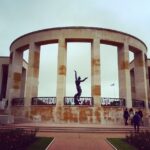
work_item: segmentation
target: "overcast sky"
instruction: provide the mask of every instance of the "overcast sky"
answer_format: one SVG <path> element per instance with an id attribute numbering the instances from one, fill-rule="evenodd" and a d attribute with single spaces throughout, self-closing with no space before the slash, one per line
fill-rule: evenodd
<path id="1" fill-rule="evenodd" d="M 147 46 L 149 50 L 150 48 L 150 10 L 149 8 L 150 4 L 150 0 L 0 0 L 0 56 L 9 56 L 9 47 L 12 41 L 24 34 L 34 31 L 42 29 L 55 27 L 76 26 L 86 26 L 107 28 L 117 30 L 131 34 L 137 37 L 143 41 Z M 68 43 L 67 74 L 67 96 L 73 96 L 76 91 L 74 84 L 74 69 L 77 70 L 78 74 L 83 78 L 87 76 L 89 78 L 82 85 L 83 92 L 83 96 L 91 96 L 90 88 L 91 84 L 90 69 L 90 43 Z M 42 46 L 41 51 L 41 55 L 39 89 L 39 96 L 56 96 L 56 74 L 58 46 L 57 44 L 51 44 L 53 45 Z M 118 88 L 117 55 L 117 51 L 115 47 L 108 46 L 102 45 L 100 53 L 101 53 L 101 72 L 102 96 L 109 97 L 118 97 Z M 150 57 L 150 50 L 148 51 L 148 57 Z M 115 83 L 115 86 L 109 86 L 113 83 Z M 112 68 L 109 64 L 111 64 Z"/>

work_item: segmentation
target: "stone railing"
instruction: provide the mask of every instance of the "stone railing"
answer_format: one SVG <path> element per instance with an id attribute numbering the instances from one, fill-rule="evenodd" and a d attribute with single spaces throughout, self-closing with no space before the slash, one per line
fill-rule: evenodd
<path id="1" fill-rule="evenodd" d="M 31 104 L 34 105 L 56 105 L 56 97 L 33 97 L 32 100 Z"/>
<path id="2" fill-rule="evenodd" d="M 82 105 L 93 106 L 93 97 L 80 97 L 78 101 L 77 99 L 78 103 L 79 104 L 76 104 L 75 99 L 74 101 L 74 97 L 64 97 L 64 105 L 71 105 L 76 106 L 74 105 Z"/>
<path id="3" fill-rule="evenodd" d="M 142 100 L 132 99 L 132 106 L 135 107 L 145 107 L 145 102 Z"/>
<path id="4" fill-rule="evenodd" d="M 104 106 L 125 106 L 125 99 L 123 98 L 111 98 L 105 97 L 101 97 L 101 105 Z"/>
<path id="5" fill-rule="evenodd" d="M 80 105 L 93 106 L 94 104 L 93 97 L 80 97 L 79 101 L 78 99 L 78 104 L 75 103 L 74 97 L 64 97 L 64 105 L 73 105 L 71 106 Z M 101 97 L 101 105 L 104 106 L 123 106 L 124 108 L 125 104 L 125 99 L 123 98 L 115 98 Z M 31 103 L 31 105 L 56 105 L 56 97 L 33 97 Z M 14 106 L 23 106 L 24 104 L 24 99 L 26 98 L 13 98 L 11 102 L 11 105 Z M 145 102 L 142 100 L 132 99 L 132 106 L 135 107 L 145 107 Z M 150 107 L 150 101 L 149 103 L 149 109 Z"/>

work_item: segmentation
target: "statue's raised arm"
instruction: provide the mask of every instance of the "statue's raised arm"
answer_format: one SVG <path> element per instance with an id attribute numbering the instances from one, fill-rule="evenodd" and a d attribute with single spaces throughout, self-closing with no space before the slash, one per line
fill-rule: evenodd
<path id="1" fill-rule="evenodd" d="M 75 80 L 77 80 L 77 74 L 76 70 L 74 70 L 75 74 Z"/>
<path id="2" fill-rule="evenodd" d="M 87 77 L 82 80 L 80 81 L 83 82 L 89 77 Z"/>

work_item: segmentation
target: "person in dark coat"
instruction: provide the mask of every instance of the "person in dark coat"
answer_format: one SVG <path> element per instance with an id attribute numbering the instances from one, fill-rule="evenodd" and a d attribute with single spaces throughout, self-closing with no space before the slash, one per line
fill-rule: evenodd
<path id="1" fill-rule="evenodd" d="M 136 112 L 133 118 L 133 120 L 134 128 L 135 132 L 139 132 L 140 121 L 140 117 L 138 113 L 139 112 Z"/>
<path id="2" fill-rule="evenodd" d="M 128 125 L 129 111 L 128 113 L 127 107 L 124 111 L 124 114 L 123 114 L 125 125 Z"/>

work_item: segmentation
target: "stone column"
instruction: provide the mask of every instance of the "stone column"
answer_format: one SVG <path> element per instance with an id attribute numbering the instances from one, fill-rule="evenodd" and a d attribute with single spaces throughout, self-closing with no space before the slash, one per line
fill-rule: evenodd
<path id="1" fill-rule="evenodd" d="M 21 96 L 23 99 L 25 94 L 25 90 L 26 78 L 26 69 L 24 67 L 22 70 L 22 75 L 21 88 Z"/>
<path id="2" fill-rule="evenodd" d="M 136 99 L 135 96 L 135 82 L 134 69 L 133 69 L 131 70 L 130 70 L 131 84 L 131 95 L 132 99 Z"/>
<path id="3" fill-rule="evenodd" d="M 149 73 L 148 64 L 148 60 L 146 56 L 145 55 L 146 59 L 145 57 L 146 67 L 146 78 L 147 82 L 146 80 L 147 86 L 147 90 L 148 98 L 146 104 L 146 109 L 147 113 L 150 113 L 150 110 L 148 104 L 149 106 L 150 98 L 150 90 L 149 79 L 150 81 L 149 77 Z"/>
<path id="4" fill-rule="evenodd" d="M 10 94 L 11 80 L 12 75 L 11 77 L 12 63 L 12 57 L 13 53 L 10 54 L 9 62 L 8 73 L 7 86 L 6 93 L 6 97 L 8 101 L 8 106 L 10 106 L 9 96 Z"/>
<path id="5" fill-rule="evenodd" d="M 38 89 L 39 79 L 38 81 L 39 75 L 39 71 L 40 55 L 40 46 L 35 44 L 36 43 L 31 43 L 29 46 L 29 58 L 28 63 L 27 78 L 26 87 L 25 85 L 26 90 L 24 91 L 26 91 L 25 96 L 26 100 L 25 101 L 25 106 L 29 106 L 31 105 L 31 101 L 32 97 L 37 97 L 38 95 Z"/>
<path id="6" fill-rule="evenodd" d="M 57 74 L 57 104 L 55 105 L 59 106 L 62 106 L 64 103 L 64 97 L 66 94 L 66 71 L 67 55 L 67 44 L 64 38 L 60 38 L 62 39 L 59 39 L 58 48 L 58 59 Z"/>
<path id="7" fill-rule="evenodd" d="M 100 105 L 101 88 L 100 83 L 100 39 L 93 39 L 93 41 L 91 45 L 91 93 L 94 99 L 94 105 Z"/>
<path id="8" fill-rule="evenodd" d="M 119 97 L 121 98 L 125 98 L 126 100 L 126 107 L 131 108 L 132 106 L 131 90 L 131 81 L 130 77 L 129 62 L 129 47 L 127 43 L 125 43 L 121 46 L 118 46 L 118 67 L 119 71 L 118 69 L 119 83 Z"/>
<path id="9" fill-rule="evenodd" d="M 135 53 L 134 56 L 135 72 L 134 70 L 135 74 L 135 83 L 136 99 L 139 100 L 144 100 L 146 105 L 146 108 L 148 108 L 148 96 L 147 85 L 146 70 L 145 56 L 143 52 L 137 52 L 139 53 Z"/>
<path id="10" fill-rule="evenodd" d="M 22 72 L 23 56 L 23 51 L 17 51 L 15 50 L 12 54 L 12 56 L 9 68 L 9 72 L 8 76 L 9 82 L 8 84 L 9 86 L 7 90 L 8 97 L 9 103 L 8 101 L 8 106 L 11 106 L 11 103 L 10 103 L 13 98 L 20 98 L 21 96 L 21 88 Z"/>

